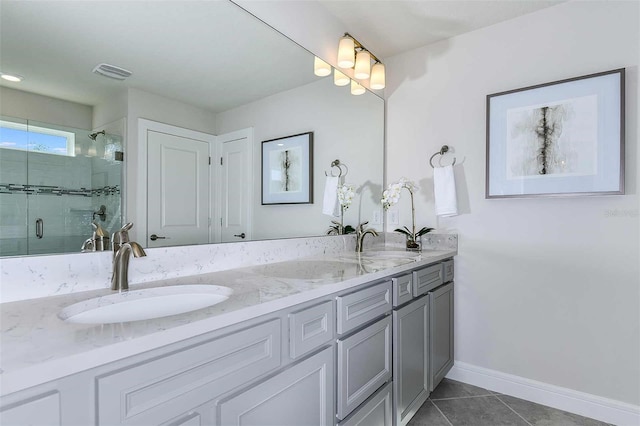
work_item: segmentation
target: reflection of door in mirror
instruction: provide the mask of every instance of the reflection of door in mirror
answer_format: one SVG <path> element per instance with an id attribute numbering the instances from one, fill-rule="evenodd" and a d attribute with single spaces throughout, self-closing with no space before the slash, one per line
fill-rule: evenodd
<path id="1" fill-rule="evenodd" d="M 210 177 L 210 145 L 216 141 L 214 136 L 177 127 L 158 123 L 160 131 L 147 130 L 147 157 L 148 171 L 147 194 L 147 247 L 153 247 L 209 243 Z"/>
<path id="2" fill-rule="evenodd" d="M 252 161 L 253 129 L 245 129 L 217 136 L 218 143 L 222 151 L 220 164 L 221 170 L 220 208 L 221 242 L 235 242 L 252 239 L 251 218 L 252 214 L 251 191 L 252 174 L 253 170 Z"/>
<path id="3" fill-rule="evenodd" d="M 70 252 L 79 252 L 82 242 L 92 235 L 91 221 L 95 219 L 103 229 L 109 230 L 120 227 L 120 207 L 121 163 L 115 160 L 114 150 L 122 151 L 122 138 L 106 132 L 91 140 L 89 130 L 28 120 L 1 117 L 0 122 L 0 256 Z M 105 205 L 105 215 L 94 215 L 101 205 Z"/>

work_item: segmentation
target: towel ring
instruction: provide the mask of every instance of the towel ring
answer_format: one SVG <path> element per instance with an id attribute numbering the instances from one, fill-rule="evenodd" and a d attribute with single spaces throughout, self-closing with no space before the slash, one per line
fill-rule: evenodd
<path id="1" fill-rule="evenodd" d="M 346 176 L 348 172 L 348 167 L 343 163 L 341 163 L 339 159 L 337 159 L 331 162 L 331 168 L 329 173 L 328 174 L 325 170 L 325 176 L 338 177 Z M 334 167 L 338 169 L 338 175 L 334 175 L 334 170 L 333 172 Z"/>
<path id="2" fill-rule="evenodd" d="M 449 147 L 447 145 L 443 145 L 440 150 L 440 151 L 435 153 L 430 157 L 429 162 L 432 168 L 436 168 L 435 167 L 432 162 L 433 158 L 437 155 L 441 155 L 442 156 L 447 152 L 449 151 Z M 455 156 L 451 165 L 455 165 L 456 161 L 456 160 Z"/>

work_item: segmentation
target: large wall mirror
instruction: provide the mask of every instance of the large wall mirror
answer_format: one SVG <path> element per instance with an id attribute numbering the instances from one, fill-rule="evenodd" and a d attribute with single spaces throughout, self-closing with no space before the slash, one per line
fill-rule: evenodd
<path id="1" fill-rule="evenodd" d="M 23 76 L 21 83 L 0 81 L 0 256 L 76 252 L 93 231 L 91 223 L 96 221 L 109 235 L 125 221 L 134 221 L 133 238 L 148 247 L 326 235 L 333 222 L 341 219 L 322 214 L 326 175 L 341 173 L 330 165 L 337 159 L 344 165 L 342 180 L 355 186 L 356 196 L 344 215 L 345 226 L 379 217 L 383 175 L 384 129 L 384 101 L 372 92 L 353 97 L 347 87 L 334 86 L 332 76 L 318 77 L 313 74 L 313 55 L 230 1 L 154 1 L 28 2 L 0 1 L 0 71 Z M 313 131 L 313 145 L 311 169 L 313 204 L 262 204 L 262 142 Z M 122 81 L 119 70 L 106 69 L 107 76 L 91 71 L 103 62 L 133 72 Z M 67 146 L 60 145 L 67 134 Z"/>

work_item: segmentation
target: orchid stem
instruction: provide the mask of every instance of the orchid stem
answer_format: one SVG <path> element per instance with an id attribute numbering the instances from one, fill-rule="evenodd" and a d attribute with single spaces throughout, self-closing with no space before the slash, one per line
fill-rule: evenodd
<path id="1" fill-rule="evenodd" d="M 414 197 L 413 192 L 409 189 L 407 188 L 410 194 L 411 200 L 412 221 L 412 234 L 411 236 L 413 241 L 417 240 L 416 239 L 415 222 L 415 216 Z"/>

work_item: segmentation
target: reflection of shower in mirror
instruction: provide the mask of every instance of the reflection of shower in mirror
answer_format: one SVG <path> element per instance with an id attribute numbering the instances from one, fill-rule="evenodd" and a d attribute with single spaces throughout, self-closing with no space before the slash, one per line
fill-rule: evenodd
<path id="1" fill-rule="evenodd" d="M 109 161 L 122 161 L 122 149 L 123 141 L 121 136 L 109 133 L 103 130 L 89 134 L 88 137 L 95 143 L 91 146 L 88 149 L 87 155 L 91 157 L 99 157 Z"/>
<path id="2" fill-rule="evenodd" d="M 101 134 L 106 136 L 106 134 L 105 130 L 102 130 L 102 131 L 91 133 L 93 134 L 89 134 L 89 138 L 94 141 L 96 141 L 97 137 Z"/>

